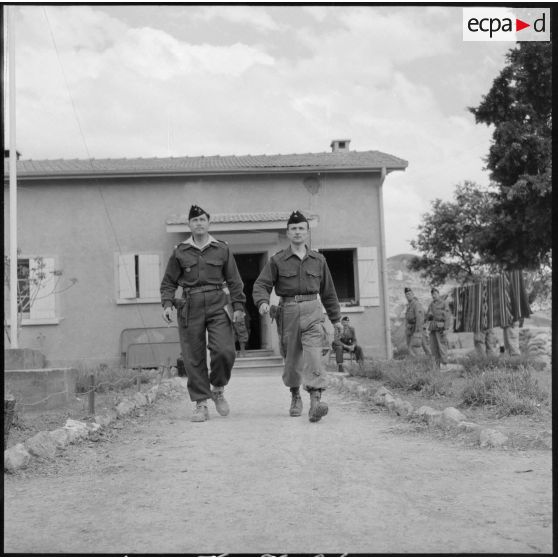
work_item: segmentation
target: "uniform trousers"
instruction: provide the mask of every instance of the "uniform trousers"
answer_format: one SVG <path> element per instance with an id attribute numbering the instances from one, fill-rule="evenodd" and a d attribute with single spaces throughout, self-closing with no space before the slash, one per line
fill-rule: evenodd
<path id="1" fill-rule="evenodd" d="M 406 336 L 406 340 L 408 351 L 410 356 L 415 357 L 420 356 L 419 348 L 422 347 L 423 351 L 427 356 L 431 356 L 431 351 L 430 344 L 429 333 L 423 329 L 421 334 L 417 333 L 411 333 L 407 329 Z"/>
<path id="2" fill-rule="evenodd" d="M 344 348 L 342 341 L 333 341 L 332 347 L 335 351 L 336 357 L 336 364 L 343 364 L 343 355 L 344 351 L 349 352 L 349 350 Z M 354 349 L 354 353 L 356 361 L 358 362 L 362 361 L 364 357 L 362 348 L 358 345 L 353 345 Z"/>
<path id="3" fill-rule="evenodd" d="M 227 297 L 222 290 L 190 294 L 186 316 L 181 316 L 182 312 L 178 312 L 179 334 L 184 362 L 187 371 L 188 381 L 187 385 L 191 401 L 198 401 L 211 398 L 211 384 L 215 387 L 225 387 L 229 382 L 236 355 L 232 322 L 225 310 L 225 306 L 228 302 Z M 207 348 L 210 353 L 210 371 L 208 375 L 207 360 Z"/>
<path id="4" fill-rule="evenodd" d="M 435 360 L 438 365 L 443 364 L 447 364 L 448 348 L 448 343 L 446 334 L 444 330 L 436 330 L 434 331 L 430 331 L 430 339 L 432 356 L 434 356 Z"/>
<path id="5" fill-rule="evenodd" d="M 322 323 L 322 308 L 320 300 L 312 300 L 280 304 L 281 316 L 278 326 L 281 348 L 281 353 L 284 358 L 284 370 L 282 378 L 284 383 L 287 387 L 298 387 L 302 384 L 305 389 L 325 389 L 327 385 L 326 374 L 322 359 L 323 330 Z"/>

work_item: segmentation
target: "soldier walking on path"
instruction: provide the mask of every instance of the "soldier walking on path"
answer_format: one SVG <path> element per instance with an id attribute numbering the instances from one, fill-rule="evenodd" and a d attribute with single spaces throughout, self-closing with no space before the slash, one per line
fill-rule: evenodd
<path id="1" fill-rule="evenodd" d="M 310 395 L 309 421 L 318 422 L 328 411 L 328 405 L 320 400 L 327 384 L 326 374 L 322 361 L 322 303 L 326 310 L 328 317 L 336 329 L 341 330 L 340 317 L 340 307 L 329 268 L 323 255 L 306 247 L 309 229 L 309 222 L 298 210 L 291 214 L 287 223 L 287 236 L 291 245 L 272 256 L 263 269 L 254 285 L 253 292 L 254 301 L 262 316 L 270 312 L 269 299 L 273 286 L 280 299 L 278 311 L 275 315 L 279 334 L 281 353 L 284 358 L 283 382 L 291 390 L 291 404 L 289 412 L 291 416 L 300 416 L 303 408 L 300 392 L 301 384 Z"/>
<path id="2" fill-rule="evenodd" d="M 426 318 L 430 325 L 429 327 L 430 333 L 431 349 L 435 359 L 437 367 L 446 370 L 448 350 L 448 342 L 446 332 L 451 326 L 452 316 L 448 303 L 440 298 L 438 288 L 431 288 L 432 301 L 427 309 Z"/>
<path id="3" fill-rule="evenodd" d="M 408 350 L 410 356 L 414 357 L 419 356 L 418 349 L 421 346 L 427 356 L 431 356 L 429 336 L 423 328 L 424 322 L 424 309 L 410 287 L 405 287 L 404 292 L 408 302 L 405 315 L 406 323 L 406 342 Z"/>
<path id="4" fill-rule="evenodd" d="M 190 210 L 188 220 L 192 236 L 175 247 L 167 265 L 160 289 L 163 308 L 163 319 L 169 324 L 172 320 L 173 306 L 177 308 L 180 342 L 188 379 L 187 385 L 191 400 L 196 403 L 191 420 L 195 422 L 205 422 L 209 417 L 207 399 L 213 399 L 218 413 L 223 416 L 229 415 L 229 406 L 224 397 L 224 388 L 229 382 L 236 355 L 233 330 L 233 321 L 244 320 L 244 303 L 246 298 L 243 292 L 243 285 L 233 256 L 226 243 L 217 240 L 209 234 L 210 214 L 194 204 Z M 211 373 L 208 374 L 206 351 L 209 347 Z M 182 286 L 182 299 L 175 298 L 176 289 Z M 224 288 L 224 282 L 230 293 L 232 308 Z M 206 345 L 206 331 L 209 340 Z"/>

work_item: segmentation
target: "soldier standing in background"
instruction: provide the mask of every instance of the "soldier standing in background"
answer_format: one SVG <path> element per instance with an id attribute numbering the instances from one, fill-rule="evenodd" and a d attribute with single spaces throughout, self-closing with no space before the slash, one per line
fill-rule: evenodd
<path id="1" fill-rule="evenodd" d="M 428 336 L 423 329 L 424 323 L 424 309 L 414 294 L 411 288 L 405 287 L 404 292 L 408 302 L 405 315 L 406 323 L 406 341 L 409 355 L 413 357 L 419 356 L 418 350 L 421 345 L 427 357 L 431 355 Z"/>
<path id="2" fill-rule="evenodd" d="M 452 315 L 448 303 L 440 298 L 438 288 L 431 288 L 432 301 L 427 309 L 426 318 L 430 325 L 429 329 L 430 331 L 431 350 L 436 362 L 437 367 L 443 370 L 446 370 L 448 351 L 448 342 L 446 332 L 451 326 L 452 320 Z"/>

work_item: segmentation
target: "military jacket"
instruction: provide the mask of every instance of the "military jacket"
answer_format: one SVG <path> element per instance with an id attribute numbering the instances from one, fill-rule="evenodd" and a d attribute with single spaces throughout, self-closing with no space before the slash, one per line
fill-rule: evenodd
<path id="1" fill-rule="evenodd" d="M 356 336 L 354 328 L 351 326 L 343 326 L 343 330 L 340 334 L 336 329 L 334 336 L 335 340 L 347 345 L 351 345 L 356 343 Z"/>
<path id="2" fill-rule="evenodd" d="M 177 287 L 190 288 L 207 285 L 227 286 L 234 309 L 243 310 L 246 298 L 243 289 L 243 283 L 240 276 L 233 256 L 226 243 L 216 240 L 211 237 L 211 241 L 201 249 L 186 241 L 176 246 L 168 262 L 160 288 L 162 303 L 164 307 L 172 306 Z"/>
<path id="3" fill-rule="evenodd" d="M 445 329 L 450 329 L 452 322 L 452 315 L 447 302 L 443 300 L 439 299 L 436 301 L 432 301 L 429 306 L 427 310 L 427 319 L 431 319 L 436 322 L 444 322 Z"/>
<path id="4" fill-rule="evenodd" d="M 408 302 L 405 315 L 407 326 L 415 332 L 420 332 L 423 326 L 424 320 L 424 310 L 422 306 L 416 297 Z M 412 324 L 415 328 L 411 328 Z"/>
<path id="5" fill-rule="evenodd" d="M 253 292 L 254 302 L 258 308 L 262 303 L 269 303 L 270 294 L 274 286 L 277 295 L 281 297 L 310 294 L 319 294 L 323 305 L 331 322 L 336 323 L 341 319 L 340 307 L 330 271 L 323 255 L 318 252 L 307 248 L 307 253 L 302 260 L 293 253 L 290 246 L 272 256 L 262 270 L 254 285 Z"/>

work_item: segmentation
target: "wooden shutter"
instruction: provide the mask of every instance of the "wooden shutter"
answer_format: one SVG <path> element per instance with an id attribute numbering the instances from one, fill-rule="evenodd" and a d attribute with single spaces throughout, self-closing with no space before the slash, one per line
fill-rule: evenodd
<path id="1" fill-rule="evenodd" d="M 30 314 L 30 320 L 36 320 L 51 319 L 56 317 L 55 310 L 55 296 L 54 292 L 55 288 L 54 263 L 54 258 L 42 258 L 42 263 L 40 258 L 29 258 L 30 270 L 30 295 L 31 299 Z M 35 278 L 39 284 L 34 284 Z"/>
<path id="2" fill-rule="evenodd" d="M 160 298 L 160 278 L 159 255 L 139 255 L 139 291 L 140 298 Z"/>
<path id="3" fill-rule="evenodd" d="M 135 254 L 126 254 L 124 255 L 119 255 L 118 264 L 119 292 L 118 297 L 122 299 L 136 299 L 135 272 Z"/>
<path id="4" fill-rule="evenodd" d="M 357 250 L 360 303 L 361 306 L 380 306 L 380 295 L 377 251 L 377 247 L 358 247 Z"/>

